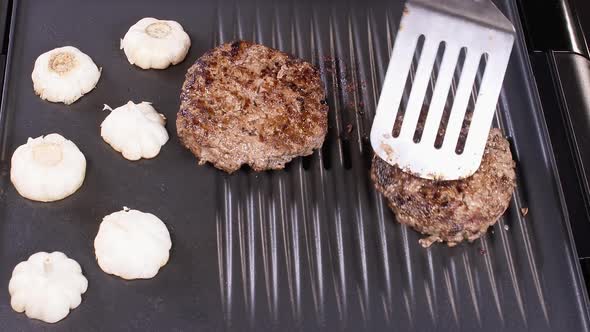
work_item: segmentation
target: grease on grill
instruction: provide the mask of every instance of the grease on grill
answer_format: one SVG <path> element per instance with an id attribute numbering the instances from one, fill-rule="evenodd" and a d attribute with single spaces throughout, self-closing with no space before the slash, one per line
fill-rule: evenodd
<path id="1" fill-rule="evenodd" d="M 330 127 L 340 128 L 336 138 L 342 142 L 337 147 L 340 153 L 336 155 L 341 156 L 341 161 L 345 169 L 350 169 L 352 165 L 351 149 L 353 149 L 350 141 L 354 127 L 351 122 L 354 122 L 357 115 L 364 115 L 364 110 L 365 104 L 362 100 L 364 92 L 367 88 L 367 82 L 359 78 L 358 72 L 344 60 L 340 58 L 329 56 L 324 56 L 320 59 L 321 63 L 322 76 L 328 81 L 328 86 L 331 86 L 333 90 L 334 105 L 335 111 L 330 114 Z M 330 169 L 330 150 L 334 142 L 328 135 L 322 149 L 322 155 L 325 169 Z M 359 136 L 363 134 L 359 127 Z"/>

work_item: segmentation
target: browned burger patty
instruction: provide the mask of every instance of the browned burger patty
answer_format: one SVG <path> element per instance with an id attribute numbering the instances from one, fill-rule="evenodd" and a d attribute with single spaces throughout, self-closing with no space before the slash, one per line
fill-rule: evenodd
<path id="1" fill-rule="evenodd" d="M 423 247 L 428 247 L 434 242 L 446 241 L 449 246 L 454 246 L 463 240 L 473 241 L 483 235 L 507 209 L 515 186 L 515 164 L 512 158 L 508 142 L 499 129 L 491 129 L 480 167 L 470 178 L 453 181 L 438 181 L 423 179 L 407 173 L 375 156 L 371 167 L 371 177 L 378 191 L 384 195 L 395 214 L 398 222 L 409 225 L 419 232 L 429 236 L 419 241 Z"/>
<path id="2" fill-rule="evenodd" d="M 207 52 L 188 70 L 181 94 L 181 103 L 176 122 L 178 135 L 183 145 L 192 151 L 202 165 L 208 161 L 218 168 L 230 173 L 247 164 L 257 171 L 284 168 L 285 164 L 298 156 L 309 155 L 322 146 L 327 130 L 327 107 L 319 71 L 309 63 L 268 47 L 243 41 L 237 41 L 221 45 Z"/>

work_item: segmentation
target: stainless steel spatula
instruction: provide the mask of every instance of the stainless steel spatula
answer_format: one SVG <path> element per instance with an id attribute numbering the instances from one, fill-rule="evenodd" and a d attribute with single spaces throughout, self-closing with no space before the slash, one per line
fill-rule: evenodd
<path id="1" fill-rule="evenodd" d="M 451 180 L 468 177 L 476 171 L 480 164 L 514 41 L 514 26 L 489 0 L 411 0 L 406 3 L 379 101 L 371 132 L 371 143 L 377 155 L 392 165 L 397 165 L 402 169 L 427 179 Z M 466 52 L 442 144 L 438 149 L 435 143 L 447 97 L 452 84 L 461 49 Z M 393 138 L 393 127 L 398 115 L 403 94 L 418 42 L 422 35 L 424 40 L 406 108 L 402 118 L 400 134 Z M 462 151 L 456 152 L 457 143 L 462 129 L 467 108 L 482 57 L 486 61 L 467 136 Z M 444 47 L 436 80 L 420 140 L 416 143 L 414 136 L 437 54 L 442 42 Z"/>

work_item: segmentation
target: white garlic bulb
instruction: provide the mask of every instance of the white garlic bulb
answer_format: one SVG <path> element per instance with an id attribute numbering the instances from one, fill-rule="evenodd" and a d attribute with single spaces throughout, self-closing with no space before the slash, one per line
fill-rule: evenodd
<path id="1" fill-rule="evenodd" d="M 152 278 L 158 273 L 159 269 L 167 263 L 169 258 L 169 251 L 172 245 L 170 235 L 165 225 L 159 218 L 152 214 L 124 208 L 124 210 L 113 213 L 104 217 L 94 242 L 96 258 L 101 269 L 108 274 L 113 274 L 125 279 L 147 279 Z"/>
<path id="2" fill-rule="evenodd" d="M 21 196 L 36 201 L 48 202 L 60 200 L 74 193 L 84 182 L 86 167 L 86 160 L 83 154 L 73 142 L 56 133 L 33 139 L 29 138 L 26 144 L 19 146 L 12 155 L 10 175 L 13 184 Z"/>
<path id="3" fill-rule="evenodd" d="M 81 294 L 85 293 L 89 283 L 82 273 L 81 266 L 75 261 L 60 252 L 47 253 L 43 252 L 34 253 L 27 261 L 20 262 L 14 269 L 8 286 L 11 299 L 11 307 L 17 312 L 25 312 L 26 316 L 33 319 L 38 319 L 50 323 L 54 323 L 63 319 L 69 314 L 70 310 L 79 306 L 81 302 Z"/>
<path id="4" fill-rule="evenodd" d="M 52 102 L 62 102 L 66 104 L 70 104 L 76 101 L 83 95 L 94 89 L 100 77 L 100 71 L 90 57 L 76 48 L 71 46 L 64 46 L 66 47 L 57 48 L 42 54 L 36 59 L 32 75 L 32 79 L 35 93 L 43 99 Z"/>
<path id="5" fill-rule="evenodd" d="M 175 65 L 183 61 L 191 45 L 190 38 L 178 22 L 167 20 L 160 20 L 153 18 L 143 18 L 132 26 L 121 41 L 121 49 L 123 49 L 129 62 L 143 69 L 166 69 L 170 64 Z"/>
<path id="6" fill-rule="evenodd" d="M 142 158 L 153 158 L 158 155 L 162 146 L 168 141 L 169 137 L 165 127 L 165 116 L 157 112 L 151 104 L 147 102 L 142 102 L 138 104 L 129 101 L 127 104 L 112 110 L 101 124 L 101 137 L 115 150 L 122 153 L 123 157 L 129 160 L 138 160 Z"/>

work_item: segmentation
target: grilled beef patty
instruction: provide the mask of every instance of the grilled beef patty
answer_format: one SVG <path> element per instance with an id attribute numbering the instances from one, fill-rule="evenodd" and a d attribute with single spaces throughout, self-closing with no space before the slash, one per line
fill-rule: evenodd
<path id="1" fill-rule="evenodd" d="M 237 41 L 221 45 L 207 52 L 188 70 L 181 94 L 181 103 L 176 122 L 178 135 L 183 145 L 192 151 L 202 165 L 208 161 L 220 169 L 230 173 L 247 164 L 257 171 L 284 168 L 285 164 L 298 156 L 309 155 L 322 146 L 327 130 L 327 107 L 319 71 L 309 63 L 268 47 L 243 41 Z"/>
<path id="2" fill-rule="evenodd" d="M 449 246 L 454 246 L 464 240 L 472 241 L 482 236 L 507 209 L 515 186 L 515 163 L 512 159 L 508 141 L 503 137 L 500 129 L 491 129 L 480 167 L 470 178 L 452 181 L 438 181 L 423 179 L 407 173 L 375 156 L 372 163 L 371 176 L 377 190 L 385 196 L 399 223 L 408 225 L 419 232 L 429 236 L 419 241 L 422 246 L 427 247 L 434 242 L 446 241 Z"/>

